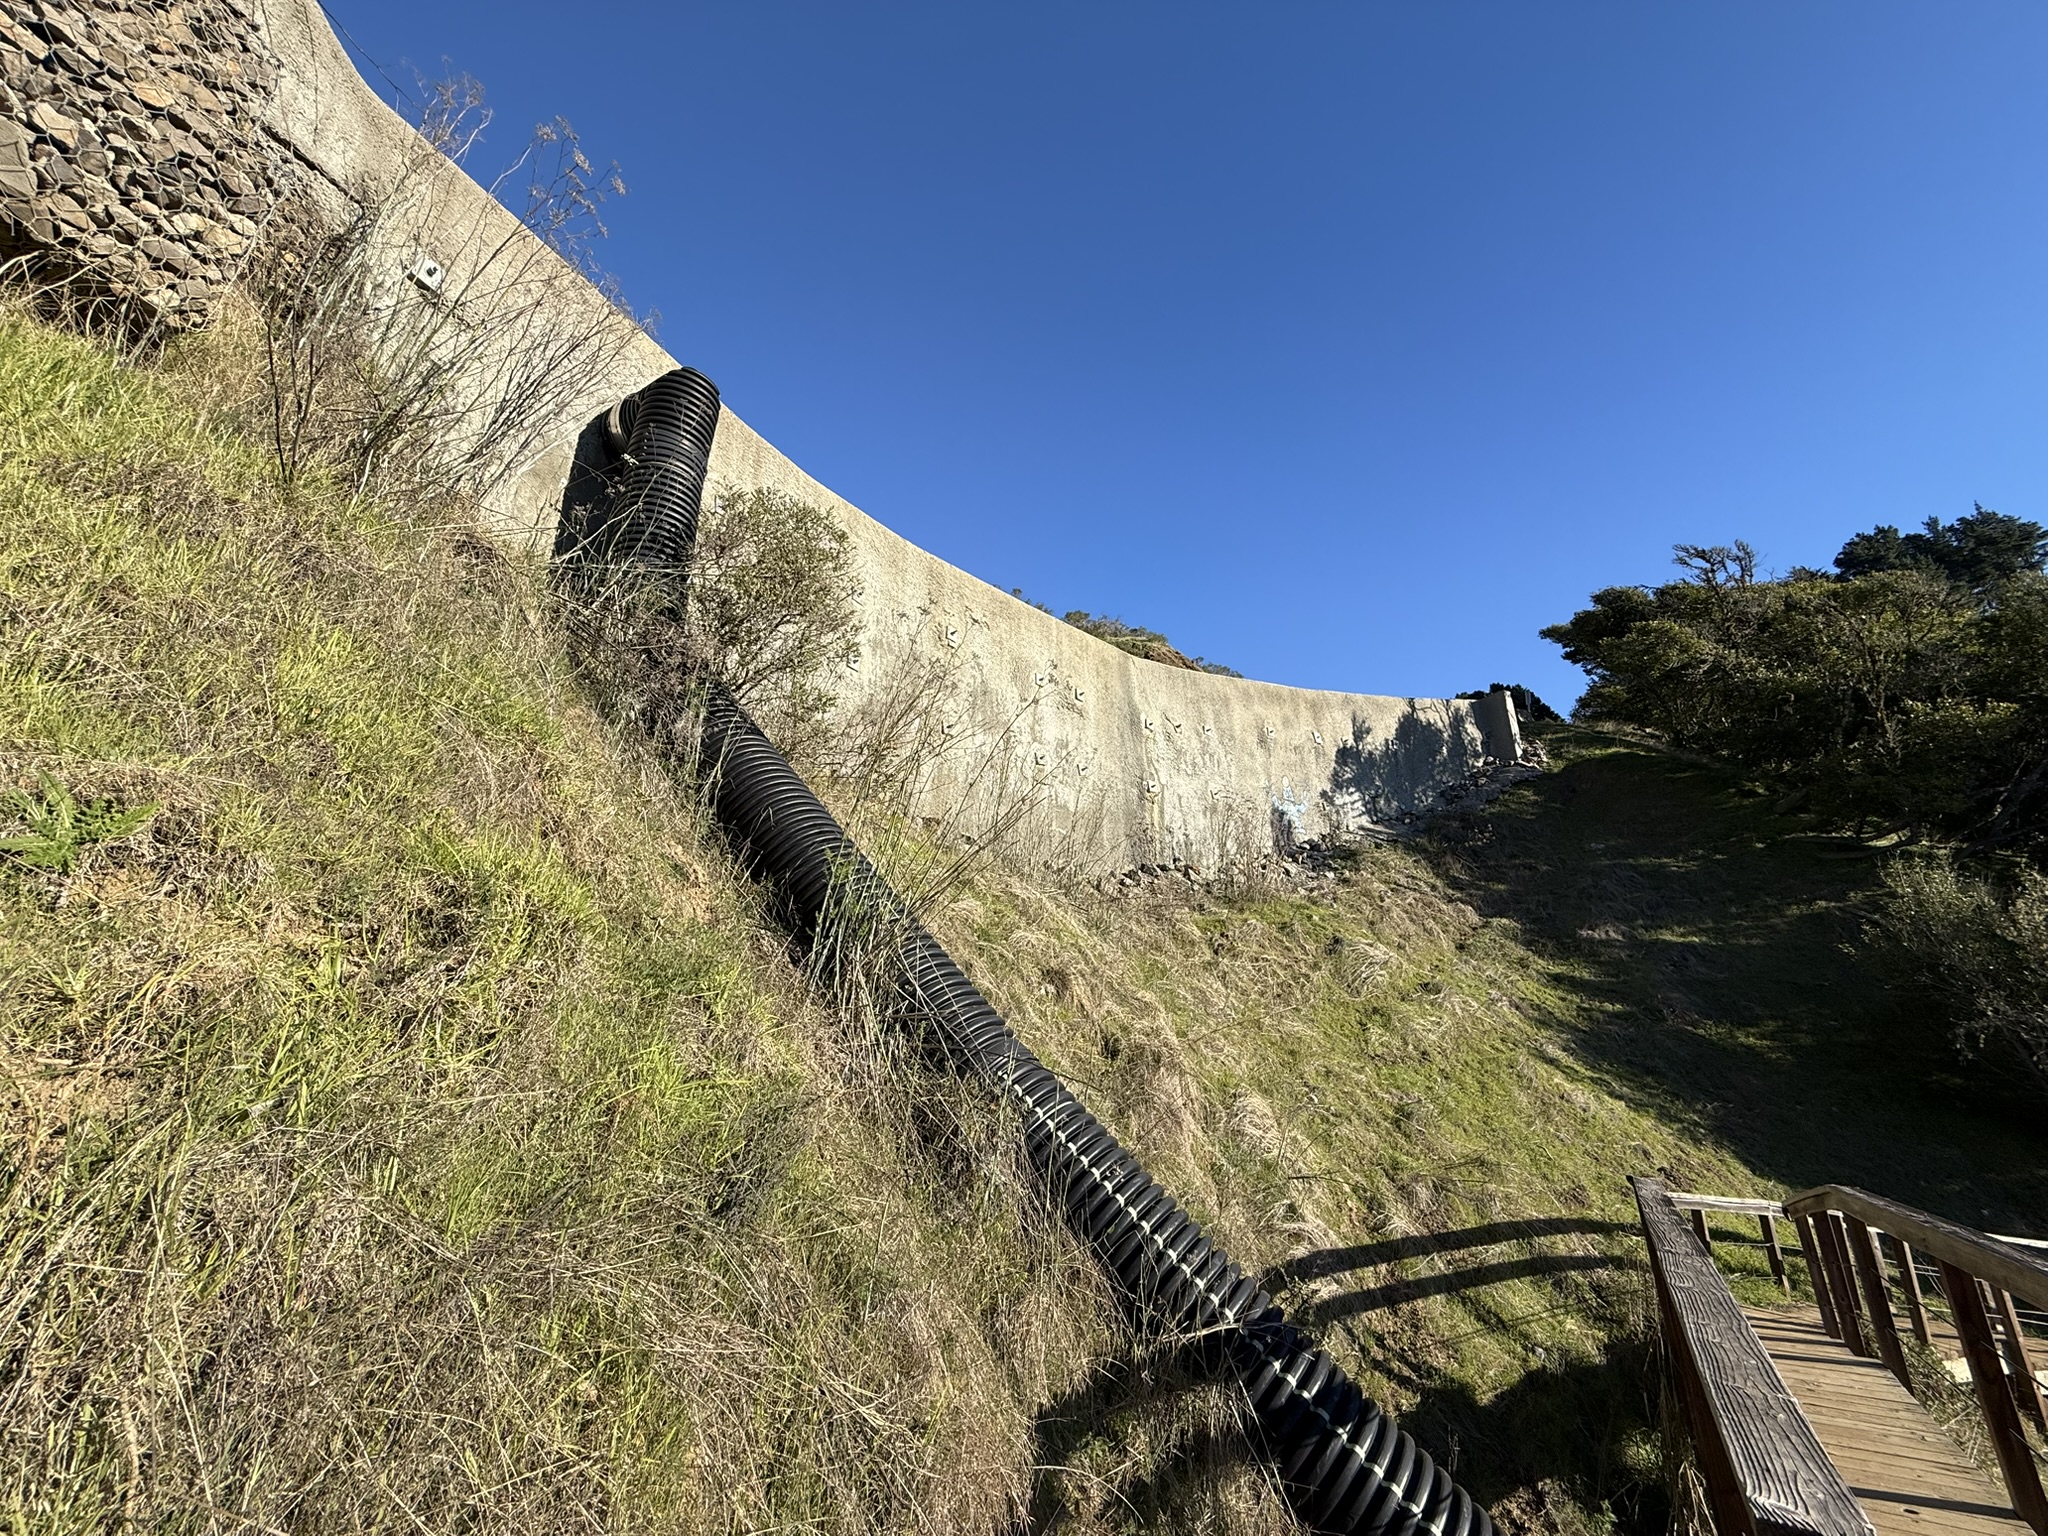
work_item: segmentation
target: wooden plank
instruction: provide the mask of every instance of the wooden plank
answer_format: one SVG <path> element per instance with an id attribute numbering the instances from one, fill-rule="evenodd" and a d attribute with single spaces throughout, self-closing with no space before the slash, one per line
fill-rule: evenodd
<path id="1" fill-rule="evenodd" d="M 2040 1309 L 2048 1310 L 2048 1250 L 2013 1245 L 1936 1216 L 1850 1186 L 1824 1185 L 1786 1200 L 1786 1211 L 1798 1216 L 1829 1210 L 1849 1215 L 1911 1243 L 1923 1254 L 1976 1275 Z"/>
<path id="2" fill-rule="evenodd" d="M 1913 1249 L 1905 1240 L 1893 1237 L 1897 1248 L 1902 1284 L 1914 1333 L 1921 1344 L 1932 1346 L 1932 1340 L 1924 1298 Z"/>
<path id="3" fill-rule="evenodd" d="M 1778 1236 L 1775 1213 L 1766 1212 L 1758 1213 L 1759 1226 L 1766 1249 L 1771 1270 L 1783 1293 L 1789 1296 L 1792 1290 Z"/>
<path id="4" fill-rule="evenodd" d="M 1945 1448 L 1929 1444 L 1913 1445 L 1900 1439 L 1900 1431 L 1892 1425 L 1872 1425 L 1861 1443 L 1840 1447 L 1833 1453 L 1846 1480 L 1854 1481 L 1881 1471 L 1898 1478 L 1909 1474 L 1931 1485 L 1945 1485 L 1957 1469 L 1958 1452 L 1952 1447 Z M 1863 1404 L 1852 1401 L 1832 1401 L 1795 1394 L 1806 1411 L 1821 1422 L 1837 1417 L 1852 1421 Z M 1993 1487 L 1992 1498 L 2018 1526 L 2017 1518 L 2011 1516 L 2009 1502 Z"/>
<path id="5" fill-rule="evenodd" d="M 1737 1214 L 1778 1216 L 1786 1213 L 1780 1202 L 1761 1199 L 1709 1195 L 1692 1192 L 1667 1192 L 1667 1197 L 1680 1210 L 1707 1210 Z"/>
<path id="6" fill-rule="evenodd" d="M 1664 1361 L 1674 1381 L 1685 1418 L 1685 1429 L 1704 1488 L 1713 1528 L 1721 1536 L 1758 1536 L 1755 1521 L 1723 1438 L 1717 1430 L 1713 1407 L 1703 1389 L 1696 1362 L 1685 1345 L 1684 1330 L 1675 1302 L 1661 1271 L 1653 1260 L 1651 1268 L 1658 1307 Z"/>
<path id="7" fill-rule="evenodd" d="M 1879 1362 L 1856 1356 L 1823 1332 L 1816 1309 L 1776 1310 L 1748 1308 L 1745 1313 L 1815 1433 L 1880 1536 L 2029 1536 L 1996 1484 L 1974 1465 Z"/>
<path id="8" fill-rule="evenodd" d="M 1801 1256 L 1806 1266 L 1815 1295 L 1823 1327 L 1830 1336 L 1840 1338 L 1843 1331 L 1829 1290 L 1825 1266 L 1819 1249 L 1812 1219 L 1803 1215 L 1795 1218 L 1795 1225 L 1800 1237 Z"/>
<path id="9" fill-rule="evenodd" d="M 1820 1240 L 1843 1342 L 1858 1356 L 1869 1356 L 1871 1351 L 1862 1334 L 1861 1310 L 1850 1268 L 1845 1238 L 1839 1216 L 1830 1211 L 1822 1211 L 1815 1216 L 1816 1233 Z"/>
<path id="10" fill-rule="evenodd" d="M 1807 1423 L 1712 1260 L 1690 1236 L 1660 1181 L 1631 1177 L 1659 1290 L 1666 1309 L 1669 1347 L 1696 1381 L 1706 1420 L 1701 1459 L 1724 1463 L 1758 1536 L 1830 1533 L 1853 1536 L 1872 1531 L 1871 1525 Z"/>
<path id="11" fill-rule="evenodd" d="M 1944 1260 L 1938 1260 L 1943 1288 L 1948 1297 L 1978 1401 L 2015 1511 L 2041 1536 L 2048 1536 L 2048 1498 L 2044 1493 L 2011 1396 L 2006 1387 L 1991 1328 L 1974 1277 Z"/>
<path id="12" fill-rule="evenodd" d="M 1917 1536 L 1983 1536 L 1988 1523 L 1994 1529 L 2015 1536 L 2024 1536 L 2028 1528 L 2015 1519 L 1985 1513 L 1983 1507 L 1967 1504 L 1953 1507 L 1927 1499 L 1897 1494 L 1885 1488 L 1852 1486 L 1852 1491 L 1870 1512 L 1881 1536 L 1893 1536 L 1893 1532 L 1910 1532 Z"/>
<path id="13" fill-rule="evenodd" d="M 1893 1317 L 1881 1262 L 1868 1226 L 1853 1215 L 1843 1218 L 1851 1258 L 1863 1293 L 1880 1356 L 1902 1385 L 1910 1389 L 1910 1378 Z"/>
<path id="14" fill-rule="evenodd" d="M 1917 1473 L 1937 1482 L 1948 1480 L 1958 1469 L 1961 1454 L 1952 1442 L 1942 1443 L 1930 1432 L 1926 1438 L 1914 1438 L 1909 1426 L 1889 1423 L 1869 1415 L 1870 1397 L 1832 1396 L 1814 1391 L 1802 1382 L 1793 1393 L 1812 1423 L 1831 1430 L 1841 1423 L 1856 1426 L 1856 1432 L 1831 1448 L 1832 1458 L 1846 1477 L 1855 1472 L 1850 1463 L 1860 1456 L 1872 1458 L 1882 1466 L 1917 1469 Z M 2009 1502 L 1992 1487 L 1992 1494 L 2010 1515 Z M 1886 1373 L 1885 1381 L 1897 1385 Z"/>

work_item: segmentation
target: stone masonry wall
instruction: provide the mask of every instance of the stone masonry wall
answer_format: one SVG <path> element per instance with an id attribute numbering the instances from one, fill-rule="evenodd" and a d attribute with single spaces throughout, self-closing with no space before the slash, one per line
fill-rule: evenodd
<path id="1" fill-rule="evenodd" d="M 275 206 L 292 169 L 290 153 L 263 130 L 262 120 L 278 80 L 278 61 L 263 41 L 252 0 L 190 0 L 154 5 L 142 0 L 0 0 L 0 257 L 25 258 L 40 279 L 63 282 L 71 294 L 116 301 L 130 317 L 184 327 L 202 321 L 216 292 L 234 276 Z"/>

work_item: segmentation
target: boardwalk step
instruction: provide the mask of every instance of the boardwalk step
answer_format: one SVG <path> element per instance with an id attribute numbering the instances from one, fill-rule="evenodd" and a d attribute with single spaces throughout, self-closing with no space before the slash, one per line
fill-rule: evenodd
<path id="1" fill-rule="evenodd" d="M 1746 1308 L 1742 1309 L 1817 1436 L 1880 1536 L 1938 1533 L 1942 1536 L 2031 1536 L 1993 1477 L 1977 1467 L 1880 1363 L 1856 1356 L 1825 1332 L 1816 1308 Z"/>

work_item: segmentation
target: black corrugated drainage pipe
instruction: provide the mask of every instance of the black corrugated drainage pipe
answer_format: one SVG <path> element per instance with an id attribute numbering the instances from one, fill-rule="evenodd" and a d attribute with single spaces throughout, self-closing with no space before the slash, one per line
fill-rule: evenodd
<path id="1" fill-rule="evenodd" d="M 1264 1449 L 1302 1521 L 1317 1532 L 1494 1536 L 1490 1517 L 1368 1399 L 1327 1354 L 1311 1346 L 1255 1281 L 1246 1276 L 1022 1042 L 903 902 L 732 696 L 712 682 L 704 705 L 701 764 L 715 814 L 744 859 L 772 884 L 792 934 L 809 950 L 855 933 L 886 952 L 901 996 L 898 1016 L 925 1050 L 977 1082 L 1019 1114 L 1028 1158 L 1048 1195 L 1110 1273 L 1133 1320 L 1155 1337 L 1183 1339 L 1228 1366 L 1246 1390 Z M 678 370 L 649 385 L 609 418 L 615 452 L 622 437 L 624 470 L 610 550 L 633 568 L 659 567 L 677 574 L 671 604 L 678 610 L 718 408 L 716 387 L 692 370 Z"/>

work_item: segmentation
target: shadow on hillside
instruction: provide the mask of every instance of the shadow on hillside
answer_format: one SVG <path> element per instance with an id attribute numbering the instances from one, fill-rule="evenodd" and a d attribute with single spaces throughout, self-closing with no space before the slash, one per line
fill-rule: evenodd
<path id="1" fill-rule="evenodd" d="M 1359 1245 L 1313 1250 L 1275 1267 L 1266 1278 L 1267 1289 L 1279 1296 L 1308 1283 L 1368 1269 L 1471 1250 L 1562 1237 L 1613 1237 L 1634 1232 L 1632 1225 L 1596 1218 L 1553 1217 L 1493 1222 L 1452 1231 L 1396 1237 Z M 1430 1297 L 1464 1295 L 1494 1284 L 1634 1267 L 1633 1263 L 1610 1252 L 1527 1253 L 1427 1274 L 1381 1278 L 1378 1283 L 1289 1305 L 1289 1317 L 1311 1334 L 1322 1336 L 1333 1324 Z"/>
<path id="2" fill-rule="evenodd" d="M 1362 1268 L 1468 1249 L 1558 1236 L 1609 1236 L 1636 1231 L 1634 1225 L 1595 1218 L 1548 1217 L 1494 1222 L 1447 1232 L 1394 1237 L 1364 1244 L 1314 1250 L 1279 1264 L 1269 1275 L 1268 1286 L 1276 1291 L 1282 1288 Z"/>
<path id="3" fill-rule="evenodd" d="M 613 478 L 616 472 L 605 439 L 605 413 L 600 413 L 581 429 L 573 451 L 572 464 L 558 509 L 557 528 L 552 557 L 557 564 L 571 560 L 586 551 L 601 552 L 607 548 L 617 527 L 616 489 Z"/>
<path id="4" fill-rule="evenodd" d="M 1405 1277 L 1309 1303 L 1295 1314 L 1295 1320 L 1310 1333 L 1318 1333 L 1341 1320 L 1361 1316 L 1428 1297 L 1461 1294 L 1495 1283 L 1623 1268 L 1626 1262 L 1608 1254 L 1538 1255 L 1474 1266 L 1433 1275 Z"/>
<path id="5" fill-rule="evenodd" d="M 1542 1505 L 1564 1488 L 1580 1510 L 1612 1507 L 1622 1530 L 1662 1531 L 1668 1511 L 1661 1489 L 1646 1485 L 1643 1467 L 1623 1464 L 1617 1448 L 1646 1438 L 1654 1419 L 1644 1383 L 1652 1381 L 1650 1351 L 1623 1326 L 1599 1359 L 1537 1365 L 1484 1401 L 1439 1362 L 1412 1347 L 1413 1333 L 1391 1319 L 1377 1326 L 1371 1316 L 1432 1297 L 1462 1297 L 1473 1324 L 1493 1330 L 1512 1324 L 1486 1289 L 1513 1281 L 1544 1281 L 1562 1288 L 1590 1280 L 1612 1299 L 1641 1272 L 1640 1256 L 1629 1249 L 1587 1251 L 1587 1239 L 1611 1243 L 1634 1234 L 1633 1224 L 1594 1218 L 1555 1217 L 1508 1221 L 1313 1251 L 1277 1267 L 1270 1276 L 1276 1290 L 1372 1269 L 1374 1283 L 1294 1305 L 1289 1314 L 1312 1335 L 1340 1331 L 1360 1351 L 1370 1371 L 1387 1380 L 1409 1404 L 1400 1421 L 1422 1448 L 1449 1468 L 1472 1495 L 1515 1527 L 1542 1526 Z M 1444 1272 L 1388 1277 L 1382 1266 L 1539 1241 L 1577 1238 L 1573 1251 L 1474 1256 Z"/>
<path id="6" fill-rule="evenodd" d="M 1398 1417 L 1402 1428 L 1485 1508 L 1529 1512 L 1545 1498 L 1544 1488 L 1562 1484 L 1583 1508 L 1613 1507 L 1623 1532 L 1660 1532 L 1666 1527 L 1661 1492 L 1615 1456 L 1615 1448 L 1644 1433 L 1652 1406 L 1641 1384 L 1655 1380 L 1649 1345 L 1633 1340 L 1599 1358 L 1530 1372 L 1483 1403 L 1460 1383 L 1412 1374 L 1396 1356 L 1372 1364 L 1401 1389 L 1411 1405 Z M 1083 1470 L 1087 1445 L 1099 1439 L 1115 1444 L 1130 1466 L 1123 1432 L 1142 1420 L 1154 1427 L 1188 1410 L 1206 1384 L 1172 1360 L 1108 1365 L 1043 1410 L 1034 1423 L 1032 1499 L 1022 1530 L 1037 1536 L 1065 1529 L 1077 1514 L 1067 1482 L 1086 1504 L 1113 1510 L 1140 1530 L 1200 1530 L 1227 1482 L 1253 1457 L 1256 1426 L 1238 1423 L 1214 1398 L 1156 1454 L 1109 1482 Z"/>
<path id="7" fill-rule="evenodd" d="M 1651 1379 L 1647 1348 L 1626 1340 L 1601 1359 L 1532 1371 L 1484 1402 L 1404 1349 L 1381 1346 L 1376 1333 L 1344 1328 L 1368 1366 L 1414 1405 L 1400 1419 L 1421 1448 L 1452 1471 L 1480 1502 L 1527 1511 L 1546 1486 L 1565 1485 L 1585 1507 L 1615 1506 L 1625 1530 L 1660 1530 L 1661 1494 L 1640 1486 L 1640 1471 L 1619 1465 L 1614 1450 L 1650 1423 L 1642 1383 Z M 1200 1528 L 1204 1510 L 1252 1454 L 1252 1428 L 1238 1424 L 1216 1392 L 1225 1378 L 1186 1350 L 1163 1348 L 1133 1358 L 1108 1361 L 1036 1415 L 1032 1504 L 1026 1530 L 1057 1531 L 1075 1514 L 1070 1497 L 1110 1505 L 1146 1529 Z M 1361 1317 L 1428 1297 L 1472 1294 L 1499 1283 L 1640 1268 L 1626 1253 L 1527 1253 L 1434 1274 L 1394 1279 L 1287 1308 L 1294 1321 L 1313 1337 Z M 1633 1231 L 1628 1224 L 1589 1218 L 1539 1218 L 1312 1251 L 1275 1268 L 1266 1281 L 1273 1292 L 1363 1269 L 1504 1245 L 1560 1238 L 1608 1239 Z M 1161 1451 L 1109 1485 L 1079 1471 L 1092 1441 L 1127 1446 L 1130 1430 L 1171 1425 Z"/>
<path id="8" fill-rule="evenodd" d="M 1629 1455 L 1629 1446 L 1647 1447 L 1657 1418 L 1655 1346 L 1648 1337 L 1613 1341 L 1601 1356 L 1533 1369 L 1482 1402 L 1467 1385 L 1437 1377 L 1408 1375 L 1397 1358 L 1374 1362 L 1411 1397 L 1401 1425 L 1442 1461 L 1475 1500 L 1490 1510 L 1505 1529 L 1525 1529 L 1552 1524 L 1540 1515 L 1560 1485 L 1580 1510 L 1611 1508 L 1619 1531 L 1657 1534 L 1669 1529 L 1669 1501 L 1654 1469 Z"/>
<path id="9" fill-rule="evenodd" d="M 1035 1534 L 1063 1530 L 1076 1514 L 1067 1485 L 1071 1477 L 1087 1504 L 1109 1506 L 1144 1529 L 1178 1530 L 1206 1527 L 1202 1511 L 1215 1500 L 1224 1485 L 1253 1455 L 1246 1429 L 1215 1395 L 1224 1379 L 1183 1348 L 1166 1346 L 1132 1358 L 1103 1361 L 1080 1383 L 1044 1407 L 1034 1418 L 1032 1500 L 1022 1530 Z M 1121 1455 L 1125 1474 L 1109 1482 L 1080 1469 L 1090 1442 L 1101 1440 L 1125 1448 L 1130 1431 L 1141 1424 L 1153 1428 L 1179 1420 L 1161 1453 L 1144 1461 Z"/>
<path id="10" fill-rule="evenodd" d="M 1602 1086 L 1692 1136 L 1719 1141 L 1764 1176 L 1798 1188 L 1829 1181 L 1860 1184 L 1974 1225 L 2026 1232 L 2048 1230 L 2048 1120 L 1988 1072 L 1959 1062 L 1941 1026 L 1889 991 L 1862 954 L 1861 921 L 1878 869 L 1873 859 L 1811 837 L 1714 766 L 1581 729 L 1552 736 L 1559 766 L 1478 813 L 1444 820 L 1420 846 L 1442 875 L 1485 916 L 1513 920 L 1559 1000 L 1535 1015 Z"/>

